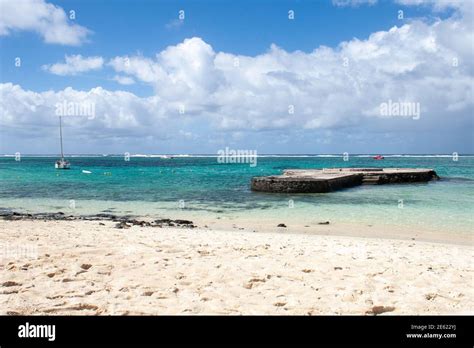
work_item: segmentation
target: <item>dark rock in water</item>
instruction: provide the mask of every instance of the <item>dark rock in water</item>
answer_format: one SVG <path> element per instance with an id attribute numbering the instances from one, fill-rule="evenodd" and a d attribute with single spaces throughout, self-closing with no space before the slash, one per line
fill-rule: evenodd
<path id="1" fill-rule="evenodd" d="M 191 227 L 191 228 L 195 227 L 192 221 L 188 220 L 183 220 L 179 219 L 175 220 L 169 219 L 158 219 L 154 221 L 154 227 Z"/>
<path id="2" fill-rule="evenodd" d="M 112 220 L 117 218 L 116 215 L 107 213 L 101 213 L 94 215 L 99 218 L 112 219 Z"/>
<path id="3" fill-rule="evenodd" d="M 10 214 L 1 215 L 4 220 L 13 221 L 17 220 L 21 220 L 24 218 L 18 214 L 14 213 Z"/>
<path id="4" fill-rule="evenodd" d="M 126 223 L 127 222 L 121 221 L 123 222 L 120 222 L 116 224 L 116 228 L 121 229 L 127 229 L 131 227 L 131 226 Z"/>
<path id="5" fill-rule="evenodd" d="M 94 215 L 86 215 L 80 216 L 66 215 L 62 212 L 52 213 L 38 213 L 34 214 L 9 211 L 0 211 L 0 219 L 9 221 L 24 220 L 41 220 L 45 221 L 58 220 L 65 220 L 70 221 L 74 220 L 95 221 L 112 221 L 117 222 L 116 227 L 120 229 L 129 228 L 133 225 L 144 227 L 185 227 L 192 228 L 196 227 L 192 221 L 180 219 L 175 220 L 169 219 L 158 219 L 153 222 L 150 222 L 142 220 L 137 220 L 133 215 L 118 216 L 113 214 L 101 213 Z"/>
<path id="6" fill-rule="evenodd" d="M 324 221 L 326 222 L 319 222 L 318 225 L 328 225 L 331 223 L 328 221 Z"/>
<path id="7" fill-rule="evenodd" d="M 49 219 L 54 220 L 64 220 L 65 218 L 64 213 L 60 212 L 53 214 L 48 217 Z"/>
<path id="8" fill-rule="evenodd" d="M 183 220 L 177 219 L 179 220 L 174 220 L 175 223 L 179 225 L 192 225 L 193 223 L 192 221 L 188 220 Z"/>
<path id="9" fill-rule="evenodd" d="M 277 227 L 281 227 L 286 228 L 287 227 L 284 223 L 280 223 L 280 225 L 279 223 Z"/>
<path id="10" fill-rule="evenodd" d="M 130 220 L 129 220 L 126 222 L 133 224 L 133 225 L 137 225 L 143 227 L 152 225 L 150 223 L 150 222 L 145 221 L 141 221 L 134 219 Z"/>

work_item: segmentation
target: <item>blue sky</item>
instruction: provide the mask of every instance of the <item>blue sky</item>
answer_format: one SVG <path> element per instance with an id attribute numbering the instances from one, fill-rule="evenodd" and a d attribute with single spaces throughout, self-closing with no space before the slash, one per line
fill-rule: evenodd
<path id="1" fill-rule="evenodd" d="M 438 6 L 429 0 L 423 0 L 420 6 L 406 6 L 404 1 L 348 1 L 343 5 L 330 1 L 130 1 L 42 1 L 18 0 L 33 10 L 37 6 L 55 5 L 57 11 L 75 11 L 76 19 L 49 23 L 48 14 L 43 18 L 11 6 L 12 0 L 2 0 L 3 13 L 0 17 L 1 81 L 3 85 L 1 106 L 2 138 L 0 152 L 56 153 L 54 110 L 58 101 L 76 102 L 90 100 L 97 105 L 95 119 L 65 122 L 65 133 L 69 134 L 66 148 L 71 153 L 135 152 L 140 153 L 213 153 L 227 146 L 242 149 L 255 149 L 261 153 L 431 153 L 473 153 L 472 57 L 472 8 L 467 1 L 454 1 Z M 422 117 L 384 118 L 377 114 L 378 104 L 389 101 L 421 103 Z M 100 59 L 100 67 L 58 73 L 53 64 L 65 64 L 66 57 L 78 56 L 78 64 L 93 64 L 90 58 Z M 51 40 L 43 22 L 59 26 L 58 32 L 75 25 L 88 31 L 86 35 L 69 38 L 56 34 Z M 455 44 L 448 41 L 453 22 L 461 26 Z M 238 77 L 225 65 L 236 60 L 240 62 Z M 428 42 L 422 50 L 416 46 L 426 38 L 435 40 L 432 48 Z M 460 65 L 453 69 L 439 60 L 450 61 L 455 58 Z M 290 104 L 296 111 L 289 120 L 285 114 Z M 182 104 L 186 110 L 181 117 L 174 110 Z M 123 58 L 132 59 L 132 66 L 123 67 Z M 179 10 L 184 10 L 185 20 L 178 21 Z M 296 18 L 288 20 L 288 10 L 293 10 Z M 21 68 L 14 65 L 16 57 L 21 57 Z M 117 83 L 118 78 L 127 78 L 128 84 Z M 403 10 L 404 19 L 398 19 L 398 10 Z M 441 88 L 448 96 L 438 97 Z M 345 58 L 349 66 L 340 68 Z M 370 36 L 381 31 L 381 37 Z"/>
<path id="2" fill-rule="evenodd" d="M 335 6 L 329 1 L 222 1 L 122 0 L 111 1 L 101 0 L 68 0 L 51 2 L 67 11 L 76 10 L 76 23 L 94 30 L 89 42 L 78 47 L 45 44 L 35 32 L 20 31 L 6 37 L 1 37 L 2 80 L 16 83 L 34 90 L 57 89 L 71 86 L 82 89 L 89 89 L 99 85 L 113 90 L 122 87 L 108 80 L 106 72 L 87 74 L 70 79 L 51 75 L 41 69 L 42 65 L 61 60 L 65 54 L 80 54 L 84 56 L 104 55 L 111 57 L 139 52 L 146 56 L 151 56 L 171 45 L 175 45 L 190 37 L 201 37 L 217 51 L 246 55 L 256 55 L 266 52 L 273 43 L 286 50 L 310 52 L 320 45 L 335 47 L 341 42 L 355 38 L 365 39 L 373 32 L 386 29 L 402 23 L 395 14 L 401 7 L 408 18 L 432 15 L 428 7 L 403 7 L 386 0 L 374 6 L 342 7 Z M 185 22 L 178 28 L 166 27 L 178 18 L 178 11 L 185 9 Z M 17 57 L 24 57 L 21 71 L 10 63 Z M 133 91 L 142 95 L 150 94 L 147 88 L 136 87 Z M 295 11 L 295 21 L 289 21 L 287 17 L 290 9 Z"/>

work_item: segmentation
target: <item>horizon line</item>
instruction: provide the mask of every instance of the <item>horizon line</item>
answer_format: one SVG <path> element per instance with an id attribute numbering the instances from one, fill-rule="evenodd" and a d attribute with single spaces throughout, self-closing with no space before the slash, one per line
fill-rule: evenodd
<path id="1" fill-rule="evenodd" d="M 421 156 L 425 156 L 429 155 L 434 156 L 453 156 L 454 153 L 377 153 L 348 153 L 347 156 L 373 155 L 396 156 L 404 156 L 409 155 L 413 156 L 417 155 Z M 127 152 L 131 156 L 220 156 L 215 153 L 131 153 Z M 344 156 L 346 153 L 262 153 L 255 156 L 261 156 Z M 126 153 L 72 153 L 64 155 L 67 156 L 122 156 Z M 27 153 L 23 154 L 19 152 L 21 156 L 61 156 L 57 153 Z M 474 156 L 474 153 L 456 153 L 459 156 Z M 0 156 L 15 156 L 16 153 L 0 153 Z"/>

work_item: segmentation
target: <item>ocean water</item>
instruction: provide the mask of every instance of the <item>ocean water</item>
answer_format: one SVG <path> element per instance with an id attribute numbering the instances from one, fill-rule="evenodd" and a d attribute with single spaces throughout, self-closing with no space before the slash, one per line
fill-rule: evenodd
<path id="1" fill-rule="evenodd" d="M 410 228 L 417 227 L 456 232 L 471 233 L 474 225 L 474 156 L 460 156 L 456 162 L 451 156 L 422 155 L 418 156 L 386 156 L 385 160 L 375 161 L 369 156 L 351 156 L 347 162 L 340 156 L 272 156 L 258 157 L 257 165 L 253 167 L 248 164 L 220 164 L 215 156 L 194 156 L 165 159 L 157 157 L 132 157 L 126 162 L 123 156 L 81 156 L 69 157 L 72 168 L 68 170 L 56 170 L 53 165 L 57 157 L 23 156 L 19 162 L 14 157 L 6 156 L 0 158 L 0 209 L 29 212 L 62 212 L 74 214 L 94 214 L 103 212 L 158 217 L 188 217 L 203 215 L 213 218 L 224 216 L 236 218 L 257 219 L 292 220 L 311 223 L 322 221 L 369 224 L 373 222 Z M 406 167 L 435 169 L 442 180 L 427 183 L 371 186 L 361 186 L 335 192 L 320 194 L 279 194 L 257 193 L 250 190 L 250 179 L 254 176 L 280 174 L 283 169 L 298 168 L 330 168 L 334 167 Z M 83 170 L 92 172 L 86 175 Z"/>

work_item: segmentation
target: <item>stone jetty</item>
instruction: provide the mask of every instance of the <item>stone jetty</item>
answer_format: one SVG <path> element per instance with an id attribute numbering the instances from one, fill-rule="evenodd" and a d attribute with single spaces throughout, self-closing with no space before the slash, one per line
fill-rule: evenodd
<path id="1" fill-rule="evenodd" d="M 332 168 L 330 169 L 292 169 L 284 170 L 282 175 L 273 176 L 257 177 L 252 178 L 251 185 L 253 191 L 284 193 L 324 193 L 365 184 L 373 184 L 371 185 L 384 184 L 425 182 L 440 179 L 433 169 L 393 168 Z"/>

